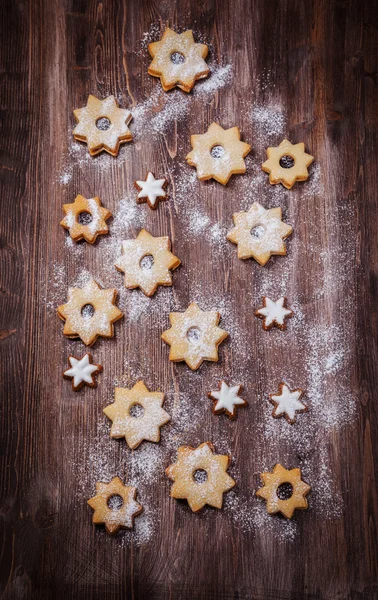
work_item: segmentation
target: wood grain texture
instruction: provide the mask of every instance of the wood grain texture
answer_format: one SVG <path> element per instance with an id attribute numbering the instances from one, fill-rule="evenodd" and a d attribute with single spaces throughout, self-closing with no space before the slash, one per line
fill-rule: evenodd
<path id="1" fill-rule="evenodd" d="M 377 1 L 201 1 L 4 0 L 1 13 L 1 268 L 0 272 L 1 498 L 1 600 L 71 598 L 314 600 L 378 598 L 378 358 L 377 351 L 378 237 L 377 233 L 378 35 Z M 128 238 L 136 235 L 142 224 L 154 235 L 169 235 L 182 265 L 174 274 L 174 285 L 145 303 L 139 291 L 123 291 L 119 302 L 126 315 L 116 326 L 115 339 L 98 341 L 93 349 L 94 361 L 105 366 L 97 388 L 75 393 L 61 375 L 69 354 L 83 354 L 83 343 L 65 339 L 54 308 L 65 300 L 68 288 L 84 268 L 106 285 L 122 290 L 122 275 L 109 266 L 110 246 L 105 238 L 72 252 L 61 227 L 62 205 L 79 194 L 98 197 L 117 216 L 122 198 L 134 200 L 133 182 L 149 170 L 169 177 L 170 199 L 154 211 L 142 204 L 120 230 Z M 149 121 L 168 109 L 158 80 L 147 75 L 146 31 L 156 40 L 166 24 L 182 30 L 193 27 L 196 36 L 211 44 L 210 64 L 232 64 L 232 81 L 210 93 L 193 93 L 164 127 L 149 136 Z M 165 391 L 172 423 L 163 428 L 161 445 L 150 453 L 158 462 L 151 479 L 138 470 L 138 455 L 108 436 L 109 424 L 101 410 L 112 400 L 115 381 L 131 386 L 141 377 L 150 389 Z M 231 473 L 239 483 L 221 511 L 209 509 L 195 516 L 184 503 L 171 499 L 164 468 L 173 461 L 178 444 L 196 445 L 209 439 L 219 451 L 232 453 Z M 184 365 L 172 365 L 160 337 L 171 309 L 184 310 L 192 300 L 219 309 L 230 337 L 221 347 L 219 364 L 205 364 L 194 374 Z M 250 261 L 238 261 L 233 244 L 211 242 L 211 228 L 220 223 L 222 235 L 232 226 L 232 213 L 248 208 L 255 199 L 267 207 L 282 206 L 285 220 L 294 226 L 287 257 L 278 257 L 263 268 Z M 101 98 L 113 93 L 123 105 L 145 116 L 130 125 L 136 140 L 121 149 L 119 157 L 88 157 L 85 146 L 72 142 L 73 109 L 85 105 L 89 92 Z M 243 139 L 253 145 L 245 176 L 234 176 L 227 187 L 196 181 L 185 161 L 191 134 L 203 132 L 214 119 L 226 127 L 239 125 Z M 137 481 L 150 534 L 109 536 L 92 525 L 87 499 L 93 494 L 98 475 Z M 261 472 L 277 463 L 302 467 L 304 478 L 311 484 L 310 509 L 297 515 L 292 525 L 265 515 L 263 503 L 254 497 Z M 288 191 L 268 185 L 268 177 L 259 171 L 268 145 L 277 145 L 285 137 L 304 144 L 315 159 L 309 180 Z M 307 390 L 310 408 L 293 427 L 271 419 L 267 398 L 283 379 Z M 222 378 L 241 384 L 249 405 L 234 422 L 212 414 L 207 392 Z M 285 332 L 265 332 L 253 314 L 266 293 L 285 294 L 298 312 Z M 281 132 L 272 119 L 272 128 L 258 121 L 258 106 L 287 116 Z M 140 113 L 151 94 L 157 105 Z M 187 420 L 179 416 L 185 404 Z M 198 214 L 206 217 L 198 226 Z"/>

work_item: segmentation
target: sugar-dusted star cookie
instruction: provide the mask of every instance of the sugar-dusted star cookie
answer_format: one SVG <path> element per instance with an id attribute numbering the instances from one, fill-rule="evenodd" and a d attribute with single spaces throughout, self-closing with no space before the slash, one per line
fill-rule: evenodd
<path id="1" fill-rule="evenodd" d="M 132 449 L 136 449 L 143 440 L 154 442 L 159 442 L 160 438 L 160 428 L 170 420 L 170 416 L 162 407 L 164 400 L 164 394 L 159 392 L 150 392 L 143 382 L 139 381 L 132 389 L 120 388 L 115 388 L 115 401 L 104 409 L 105 414 L 112 422 L 110 437 L 117 438 L 125 437 L 128 446 Z"/>
<path id="2" fill-rule="evenodd" d="M 196 303 L 191 303 L 186 311 L 182 313 L 178 312 L 173 312 L 169 314 L 171 328 L 163 332 L 162 339 L 171 347 L 169 356 L 170 360 L 176 362 L 185 361 L 188 366 L 193 370 L 197 370 L 201 365 L 204 360 L 213 361 L 218 361 L 218 347 L 223 340 L 228 336 L 228 332 L 224 331 L 218 326 L 220 319 L 220 314 L 215 311 L 202 311 Z"/>
<path id="3" fill-rule="evenodd" d="M 123 485 L 119 477 L 114 477 L 109 483 L 101 482 L 96 483 L 96 495 L 88 500 L 88 504 L 95 511 L 92 518 L 93 524 L 105 524 L 106 531 L 110 534 L 114 534 L 121 528 L 133 528 L 133 519 L 142 512 L 143 508 L 136 500 L 137 488 Z"/>
<path id="4" fill-rule="evenodd" d="M 313 162 L 314 157 L 306 153 L 304 143 L 292 144 L 285 138 L 278 147 L 268 147 L 267 152 L 268 160 L 263 163 L 262 168 L 265 172 L 269 173 L 269 180 L 271 184 L 276 184 L 280 183 L 289 190 L 296 181 L 303 181 L 308 179 L 308 166 Z"/>
<path id="5" fill-rule="evenodd" d="M 86 107 L 73 110 L 75 118 L 78 123 L 73 132 L 74 139 L 87 143 L 89 154 L 95 155 L 104 150 L 113 156 L 117 156 L 120 144 L 132 140 L 132 135 L 129 129 L 128 125 L 132 119 L 132 115 L 129 110 L 119 108 L 114 96 L 110 96 L 102 100 L 97 99 L 94 95 L 89 95 Z"/>
<path id="6" fill-rule="evenodd" d="M 272 414 L 273 417 L 278 418 L 284 416 L 288 423 L 293 424 L 296 420 L 296 413 L 302 413 L 308 410 L 307 406 L 301 401 L 301 399 L 305 392 L 301 389 L 290 390 L 286 383 L 280 383 L 279 390 L 277 394 L 270 395 L 270 401 L 274 406 Z"/>
<path id="7" fill-rule="evenodd" d="M 123 241 L 122 246 L 123 254 L 117 261 L 115 265 L 118 270 L 125 273 L 124 284 L 126 288 L 133 289 L 139 287 L 145 295 L 152 296 L 159 285 L 166 286 L 172 286 L 172 277 L 170 270 L 177 268 L 180 264 L 180 260 L 170 251 L 171 247 L 171 243 L 169 237 L 155 237 L 148 233 L 146 230 L 142 229 L 136 239 Z"/>
<path id="8" fill-rule="evenodd" d="M 139 191 L 137 198 L 137 203 L 143 203 L 147 202 L 150 208 L 154 210 L 158 208 L 159 200 L 167 200 L 167 195 L 165 188 L 168 183 L 165 178 L 157 179 L 156 180 L 152 172 L 148 172 L 146 180 L 138 180 L 134 182 L 135 186 Z"/>
<path id="9" fill-rule="evenodd" d="M 107 234 L 108 228 L 106 221 L 113 215 L 109 210 L 101 206 L 101 200 L 97 197 L 88 199 L 81 195 L 77 195 L 73 203 L 63 204 L 63 209 L 66 215 L 60 223 L 64 228 L 68 230 L 71 237 L 75 242 L 83 239 L 92 244 L 96 241 L 98 235 Z"/>
<path id="10" fill-rule="evenodd" d="M 301 479 L 301 472 L 299 468 L 295 468 L 290 470 L 285 469 L 282 465 L 276 464 L 272 472 L 262 472 L 261 476 L 264 486 L 256 491 L 256 495 L 266 500 L 267 513 L 274 514 L 279 512 L 285 517 L 290 519 L 296 509 L 308 509 L 308 503 L 306 496 L 311 489 L 311 487 Z"/>
<path id="11" fill-rule="evenodd" d="M 213 401 L 213 405 L 212 409 L 215 415 L 225 412 L 229 418 L 234 419 L 236 416 L 236 407 L 247 406 L 247 402 L 239 396 L 241 389 L 241 385 L 229 386 L 222 380 L 219 390 L 213 390 L 208 393 L 209 398 Z"/>
<path id="12" fill-rule="evenodd" d="M 79 337 L 87 346 L 93 345 L 99 336 L 106 337 L 113 337 L 114 333 L 114 329 L 113 324 L 124 315 L 115 305 L 117 293 L 116 289 L 101 289 L 99 285 L 92 279 L 82 288 L 69 288 L 68 295 L 68 302 L 58 307 L 57 310 L 58 315 L 65 323 L 63 331 L 64 335 L 70 338 L 75 338 Z"/>
<path id="13" fill-rule="evenodd" d="M 249 210 L 233 214 L 234 227 L 227 235 L 227 239 L 238 246 L 238 258 L 245 259 L 252 257 L 261 265 L 264 266 L 272 255 L 286 255 L 286 247 L 284 243 L 285 239 L 292 234 L 292 226 L 287 224 L 282 221 L 282 212 L 280 207 L 265 210 L 258 202 L 254 202 Z"/>
<path id="14" fill-rule="evenodd" d="M 231 489 L 237 483 L 227 472 L 230 461 L 230 456 L 215 454 L 213 445 L 208 441 L 195 448 L 184 446 L 178 448 L 178 460 L 166 469 L 167 476 L 174 481 L 170 493 L 171 497 L 178 499 L 186 499 L 192 511 L 196 512 L 203 508 L 206 504 L 221 509 L 223 502 L 223 494 Z"/>
<path id="15" fill-rule="evenodd" d="M 93 377 L 102 371 L 102 365 L 92 364 L 92 358 L 91 354 L 87 353 L 80 359 L 70 356 L 68 358 L 70 368 L 63 372 L 63 377 L 72 380 L 72 387 L 74 391 L 78 391 L 85 385 L 93 388 L 97 386 L 97 382 Z"/>
<path id="16" fill-rule="evenodd" d="M 263 296 L 263 307 L 256 310 L 255 315 L 263 320 L 263 330 L 270 330 L 274 326 L 275 326 L 282 330 L 286 330 L 286 319 L 293 315 L 293 312 L 285 306 L 287 301 L 285 297 L 281 297 L 276 301 L 271 300 L 268 296 Z"/>
<path id="17" fill-rule="evenodd" d="M 148 44 L 148 51 L 153 59 L 148 68 L 148 73 L 153 76 L 160 77 L 161 83 L 164 91 L 167 91 L 176 86 L 188 93 L 193 87 L 196 80 L 204 78 L 208 76 L 210 70 L 205 61 L 208 51 L 208 45 L 195 42 L 192 31 L 188 30 L 180 34 L 168 28 L 164 32 L 161 40 Z"/>
<path id="18" fill-rule="evenodd" d="M 203 180 L 213 179 L 226 186 L 232 174 L 241 174 L 245 173 L 246 169 L 244 158 L 251 150 L 251 146 L 240 140 L 240 132 L 238 127 L 233 127 L 226 130 L 216 123 L 212 123 L 206 133 L 191 136 L 191 143 L 193 150 L 187 154 L 186 159 L 189 165 L 196 167 L 198 179 Z"/>

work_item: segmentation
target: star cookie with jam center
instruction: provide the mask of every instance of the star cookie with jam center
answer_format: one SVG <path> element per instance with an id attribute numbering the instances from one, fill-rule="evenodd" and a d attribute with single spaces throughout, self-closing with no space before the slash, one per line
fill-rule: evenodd
<path id="1" fill-rule="evenodd" d="M 301 472 L 299 468 L 287 470 L 281 464 L 276 464 L 272 472 L 262 472 L 261 476 L 264 486 L 256 491 L 256 496 L 260 497 L 266 500 L 266 506 L 268 514 L 275 514 L 279 512 L 288 519 L 292 518 L 293 514 L 296 509 L 300 509 L 304 510 L 308 508 L 308 502 L 306 496 L 311 489 L 311 487 L 301 479 Z"/>
<path id="2" fill-rule="evenodd" d="M 214 390 L 208 393 L 209 398 L 214 402 L 212 409 L 214 414 L 220 414 L 224 411 L 230 419 L 234 419 L 236 416 L 236 408 L 238 407 L 247 406 L 247 402 L 239 396 L 241 389 L 241 385 L 229 386 L 222 380 L 219 390 Z"/>
<path id="3" fill-rule="evenodd" d="M 314 157 L 306 153 L 304 143 L 292 144 L 285 138 L 278 147 L 269 147 L 266 152 L 269 159 L 262 164 L 262 169 L 269 174 L 269 180 L 270 184 L 281 184 L 288 189 L 291 189 L 296 181 L 305 181 L 308 177 L 308 167 L 313 162 Z"/>
<path id="4" fill-rule="evenodd" d="M 63 204 L 63 209 L 66 215 L 60 224 L 69 231 L 71 237 L 75 242 L 83 239 L 92 244 L 96 241 L 98 235 L 107 234 L 109 230 L 106 221 L 113 215 L 109 210 L 101 206 L 101 200 L 97 197 L 88 199 L 81 195 L 78 195 L 73 203 Z"/>
<path id="5" fill-rule="evenodd" d="M 109 483 L 101 482 L 96 483 L 96 495 L 87 501 L 88 505 L 94 510 L 92 521 L 95 524 L 104 524 L 107 532 L 114 535 L 120 528 L 132 528 L 134 517 L 142 513 L 143 507 L 135 500 L 137 491 L 135 487 L 125 486 L 122 482 L 119 477 L 114 477 Z"/>
<path id="6" fill-rule="evenodd" d="M 87 352 L 80 360 L 72 356 L 68 357 L 70 368 L 63 372 L 63 377 L 72 380 L 72 388 L 74 391 L 78 391 L 85 385 L 93 388 L 97 386 L 97 382 L 93 377 L 102 371 L 102 365 L 97 365 L 92 363 L 92 356 Z"/>
<path id="7" fill-rule="evenodd" d="M 274 326 L 275 326 L 282 330 L 286 330 L 286 319 L 293 316 L 293 312 L 285 306 L 287 301 L 285 297 L 280 297 L 276 302 L 265 296 L 263 296 L 263 307 L 256 310 L 254 315 L 263 320 L 263 330 L 270 330 Z"/>

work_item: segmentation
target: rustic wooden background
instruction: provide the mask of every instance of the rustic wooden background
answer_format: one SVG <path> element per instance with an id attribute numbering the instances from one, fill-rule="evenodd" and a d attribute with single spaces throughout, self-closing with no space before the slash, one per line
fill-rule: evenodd
<path id="1" fill-rule="evenodd" d="M 378 243 L 377 227 L 378 11 L 377 1 L 307 0 L 204 1 L 12 0 L 1 2 L 1 276 L 0 319 L 1 377 L 1 599 L 41 598 L 226 599 L 378 599 L 378 402 L 377 307 Z M 125 318 L 116 325 L 116 338 L 97 342 L 91 353 L 105 367 L 96 390 L 87 389 L 75 395 L 61 375 L 70 353 L 84 353 L 82 342 L 65 340 L 54 308 L 65 300 L 68 286 L 84 278 L 85 269 L 105 285 L 118 288 Z M 208 441 L 232 456 L 231 472 L 239 484 L 225 499 L 224 511 L 208 509 L 196 516 L 183 503 L 171 499 L 164 469 L 174 459 L 177 446 Z M 213 84 L 199 83 L 192 95 L 160 93 L 160 81 L 147 75 L 147 42 L 158 39 L 166 23 L 180 30 L 192 28 L 197 38 L 209 44 Z M 112 267 L 114 242 L 135 235 L 143 224 L 155 235 L 169 234 L 182 265 L 174 274 L 174 285 L 147 301 L 139 291 L 122 291 L 122 276 Z M 231 338 L 221 346 L 219 364 L 205 364 L 197 374 L 170 362 L 159 333 L 168 325 L 168 310 L 183 310 L 194 298 L 205 308 L 218 307 Z M 141 377 L 151 389 L 164 391 L 172 422 L 163 429 L 161 445 L 145 444 L 132 454 L 123 441 L 111 440 L 103 407 L 112 400 L 114 384 L 132 385 Z M 285 220 L 295 227 L 286 258 L 275 258 L 264 269 L 251 261 L 238 261 L 235 247 L 224 241 L 234 211 L 246 209 L 255 199 L 265 206 L 282 206 Z M 244 139 L 253 145 L 245 176 L 234 177 L 225 189 L 215 182 L 199 183 L 185 162 L 190 133 L 202 133 L 214 119 L 226 126 L 239 125 Z M 114 160 L 110 155 L 90 159 L 85 146 L 72 141 L 73 109 L 85 105 L 89 92 L 102 98 L 112 93 L 135 113 L 131 128 L 135 138 Z M 93 494 L 96 480 L 117 475 L 138 485 L 138 498 L 145 507 L 133 533 L 121 532 L 112 538 L 92 525 L 87 499 Z M 263 503 L 254 497 L 261 472 L 277 463 L 300 467 L 312 488 L 309 510 L 296 515 L 292 523 L 266 515 Z M 63 202 L 72 202 L 76 194 L 98 195 L 114 214 L 110 238 L 72 249 L 60 224 Z M 293 188 L 271 187 L 260 169 L 266 146 L 278 144 L 285 136 L 294 142 L 303 141 L 315 158 L 309 181 Z M 306 390 L 310 410 L 292 427 L 271 419 L 267 397 L 283 379 Z M 243 385 L 249 405 L 234 422 L 212 415 L 206 394 L 222 377 Z M 265 332 L 253 315 L 264 293 L 285 294 L 296 313 L 286 332 Z M 170 200 L 152 212 L 145 204 L 135 208 L 132 183 L 150 169 L 169 178 Z"/>

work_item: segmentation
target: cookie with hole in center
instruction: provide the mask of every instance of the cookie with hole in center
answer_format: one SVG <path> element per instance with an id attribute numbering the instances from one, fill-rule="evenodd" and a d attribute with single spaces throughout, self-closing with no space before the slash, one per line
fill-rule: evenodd
<path id="1" fill-rule="evenodd" d="M 99 235 L 107 234 L 109 230 L 106 221 L 113 215 L 109 210 L 101 206 L 101 200 L 97 197 L 90 198 L 88 199 L 79 194 L 73 203 L 64 204 L 63 209 L 66 216 L 60 223 L 69 233 L 71 237 L 75 242 L 84 239 L 89 243 L 93 244 Z"/>
<path id="2" fill-rule="evenodd" d="M 101 482 L 96 483 L 96 495 L 87 501 L 88 505 L 94 510 L 92 521 L 95 524 L 104 524 L 107 532 L 114 535 L 120 528 L 132 528 L 134 518 L 142 512 L 143 508 L 136 500 L 137 488 L 124 485 L 118 476 L 112 479 L 109 483 Z"/>
<path id="3" fill-rule="evenodd" d="M 261 476 L 264 486 L 256 491 L 256 496 L 266 500 L 266 507 L 269 514 L 281 513 L 286 518 L 291 519 L 296 509 L 304 510 L 308 508 L 308 502 L 306 497 L 311 487 L 301 479 L 301 470 L 297 468 L 287 470 L 280 464 L 276 464 L 272 472 L 262 472 Z"/>
<path id="4" fill-rule="evenodd" d="M 304 143 L 292 144 L 285 138 L 278 147 L 269 147 L 266 152 L 269 159 L 262 164 L 262 169 L 269 174 L 269 180 L 270 184 L 277 184 L 281 183 L 286 189 L 291 189 L 296 181 L 304 181 L 308 179 L 308 168 L 313 161 L 314 157 L 306 153 Z"/>

